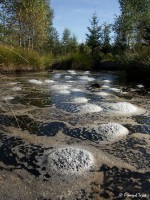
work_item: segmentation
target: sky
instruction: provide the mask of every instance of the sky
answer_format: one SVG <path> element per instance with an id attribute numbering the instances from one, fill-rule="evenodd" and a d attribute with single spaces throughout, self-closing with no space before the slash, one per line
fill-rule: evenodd
<path id="1" fill-rule="evenodd" d="M 96 12 L 97 15 L 99 19 L 99 24 L 102 24 L 103 22 L 112 23 L 114 22 L 115 14 L 119 15 L 119 5 L 118 0 L 51 0 L 51 6 L 54 10 L 54 19 L 53 24 L 54 26 L 57 30 L 61 38 L 64 28 L 69 28 L 73 34 L 74 33 L 77 37 L 79 42 L 84 42 L 86 37 L 84 33 L 88 33 L 87 28 L 90 24 L 89 20 L 91 19 L 93 13 Z"/>

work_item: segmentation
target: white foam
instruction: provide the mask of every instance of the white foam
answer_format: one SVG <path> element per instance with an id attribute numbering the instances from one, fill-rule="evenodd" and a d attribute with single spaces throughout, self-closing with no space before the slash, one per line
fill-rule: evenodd
<path id="1" fill-rule="evenodd" d="M 121 125 L 117 123 L 109 123 L 107 124 L 103 124 L 99 126 L 95 126 L 94 128 L 97 134 L 100 135 L 102 140 L 105 141 L 112 141 L 118 138 L 118 137 L 127 135 L 129 133 L 128 129 Z"/>
<path id="2" fill-rule="evenodd" d="M 66 85 L 55 85 L 51 86 L 51 89 L 54 90 L 66 90 L 70 88 L 70 86 Z"/>
<path id="3" fill-rule="evenodd" d="M 69 73 L 73 75 L 77 74 L 76 73 L 75 70 L 68 70 Z"/>
<path id="4" fill-rule="evenodd" d="M 74 88 L 70 90 L 73 92 L 82 92 L 82 90 L 77 88 Z"/>
<path id="5" fill-rule="evenodd" d="M 11 96 L 7 96 L 2 98 L 6 101 L 9 100 L 13 100 L 15 98 Z"/>
<path id="6" fill-rule="evenodd" d="M 69 83 L 74 83 L 74 81 L 68 80 L 68 81 L 65 82 Z"/>
<path id="7" fill-rule="evenodd" d="M 104 86 L 100 86 L 104 89 L 108 89 L 110 87 L 106 85 L 102 85 Z"/>
<path id="8" fill-rule="evenodd" d="M 139 88 L 144 88 L 144 85 L 140 84 L 136 86 Z"/>
<path id="9" fill-rule="evenodd" d="M 86 75 L 90 74 L 90 71 L 85 71 L 84 74 Z"/>
<path id="10" fill-rule="evenodd" d="M 87 103 L 88 101 L 88 99 L 84 97 L 76 97 L 78 98 L 75 98 L 71 101 L 74 103 L 78 103 L 76 104 L 81 103 Z"/>
<path id="11" fill-rule="evenodd" d="M 110 90 L 118 93 L 119 92 L 121 92 L 121 90 L 117 88 L 109 88 Z"/>
<path id="12" fill-rule="evenodd" d="M 62 90 L 58 90 L 56 91 L 60 94 L 70 94 L 70 91 L 64 89 Z"/>
<path id="13" fill-rule="evenodd" d="M 15 91 L 20 91 L 21 89 L 21 87 L 13 87 L 12 90 Z"/>
<path id="14" fill-rule="evenodd" d="M 12 82 L 8 84 L 12 85 L 15 85 L 19 83 L 20 82 Z"/>
<path id="15" fill-rule="evenodd" d="M 81 106 L 77 108 L 77 110 L 83 113 L 91 113 L 98 112 L 102 111 L 102 108 L 100 106 L 93 104 L 87 103 L 89 104 L 81 105 Z"/>
<path id="16" fill-rule="evenodd" d="M 72 174 L 78 174 L 82 173 L 90 168 L 94 163 L 94 159 L 92 154 L 86 150 L 78 148 L 72 147 L 67 147 L 65 148 L 59 148 L 49 153 L 47 157 L 47 164 L 49 169 L 55 173 L 60 173 L 65 175 Z"/>
<path id="17" fill-rule="evenodd" d="M 98 92 L 94 94 L 97 94 L 95 95 L 102 96 L 108 96 L 112 95 L 106 92 Z"/>
<path id="18" fill-rule="evenodd" d="M 130 103 L 126 102 L 117 102 L 119 103 L 115 103 L 110 106 L 111 109 L 117 112 L 120 112 L 128 114 L 131 113 L 129 114 L 136 112 L 137 111 L 137 107 Z"/>
<path id="19" fill-rule="evenodd" d="M 48 80 L 50 79 L 46 80 L 45 79 L 45 83 L 49 83 L 47 84 L 51 83 L 54 83 L 56 81 L 52 80 Z"/>
<path id="20" fill-rule="evenodd" d="M 56 78 L 57 79 L 61 77 L 61 74 L 54 74 L 53 78 Z"/>
<path id="21" fill-rule="evenodd" d="M 40 85 L 44 82 L 34 79 L 32 79 L 27 82 L 31 83 L 36 84 L 39 85 Z"/>
<path id="22" fill-rule="evenodd" d="M 67 79 L 72 79 L 72 76 L 65 76 L 65 79 L 69 80 Z"/>
<path id="23" fill-rule="evenodd" d="M 103 80 L 103 82 L 108 83 L 112 82 L 109 80 Z"/>
<path id="24" fill-rule="evenodd" d="M 96 79 L 91 77 L 85 76 L 78 76 L 78 77 L 79 80 L 90 81 L 88 82 L 93 81 Z"/>

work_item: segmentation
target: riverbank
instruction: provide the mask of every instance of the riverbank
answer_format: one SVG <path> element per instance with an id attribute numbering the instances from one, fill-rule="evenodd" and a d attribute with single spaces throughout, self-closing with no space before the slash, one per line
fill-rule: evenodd
<path id="1" fill-rule="evenodd" d="M 30 72 L 46 70 L 45 69 L 46 66 L 51 66 L 52 64 L 52 56 L 49 52 L 49 54 L 41 54 L 37 52 L 30 49 L 25 49 L 16 47 L 0 45 L 0 73 L 7 73 L 26 72 Z"/>

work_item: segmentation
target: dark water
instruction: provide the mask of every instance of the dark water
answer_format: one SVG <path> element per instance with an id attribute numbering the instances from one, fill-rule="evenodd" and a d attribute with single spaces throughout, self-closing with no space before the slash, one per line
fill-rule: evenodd
<path id="1" fill-rule="evenodd" d="M 118 72 L 104 71 L 100 72 L 62 71 L 57 71 L 51 74 L 49 73 L 39 73 L 11 75 L 1 78 L 0 83 L 0 92 L 1 96 L 0 103 L 0 148 L 2 165 L 1 169 L 13 172 L 18 169 L 27 171 L 30 175 L 36 177 L 36 181 L 42 180 L 37 188 L 41 194 L 42 187 L 44 192 L 48 187 L 52 187 L 53 194 L 49 190 L 46 199 L 55 199 L 57 192 L 63 196 L 61 192 L 70 188 L 76 188 L 81 182 L 80 192 L 76 194 L 73 191 L 71 197 L 64 197 L 64 199 L 111 199 L 126 199 L 122 196 L 121 198 L 118 196 L 127 192 L 130 194 L 137 193 L 149 194 L 150 165 L 149 161 L 150 155 L 149 139 L 150 131 L 150 89 L 142 83 L 131 83 L 127 82 L 126 77 L 122 72 Z M 53 178 L 51 173 L 40 162 L 46 151 L 62 145 L 79 145 L 86 148 L 93 153 L 96 159 L 95 169 L 88 174 L 90 182 L 82 180 L 78 177 L 74 183 L 70 178 L 58 177 Z M 93 127 L 109 123 L 117 123 L 122 125 L 128 129 L 129 133 L 123 138 L 118 138 L 114 141 L 109 142 L 104 139 Z M 122 113 L 117 113 L 114 109 L 113 113 L 111 110 L 112 104 L 120 102 L 126 102 L 138 108 L 136 112 L 130 113 L 130 110 Z M 110 157 L 110 163 L 105 161 L 101 165 L 101 154 L 108 154 Z M 113 161 L 114 157 L 121 160 L 118 165 L 118 161 L 113 165 L 109 164 Z M 26 199 L 45 199 L 38 196 L 34 198 L 27 197 Z M 103 182 L 96 176 L 102 173 Z M 23 174 L 23 180 L 28 180 L 27 176 Z M 123 162 L 130 166 L 129 169 L 125 164 L 119 165 Z M 95 154 L 100 151 L 102 153 Z M 134 166 L 134 170 L 130 169 Z M 148 195 L 147 197 L 142 199 L 148 199 Z M 48 183 L 48 185 L 42 186 Z"/>
<path id="2" fill-rule="evenodd" d="M 78 119 L 81 117 L 73 114 L 78 114 L 78 107 L 87 103 L 87 102 L 81 104 L 73 102 L 73 99 L 79 97 L 88 99 L 88 103 L 101 106 L 106 103 L 126 102 L 130 102 L 135 105 L 144 108 L 146 107 L 146 116 L 140 115 L 133 116 L 134 121 L 140 125 L 132 125 L 128 124 L 127 126 L 131 132 L 136 132 L 137 130 L 143 133 L 150 133 L 149 124 L 150 118 L 148 114 L 149 104 L 148 105 L 150 93 L 148 88 L 141 83 L 127 83 L 125 75 L 121 72 L 101 72 L 97 73 L 83 72 L 70 72 L 66 71 L 60 72 L 61 71 L 52 74 L 46 73 L 37 73 L 4 77 L 0 82 L 1 94 L 1 114 L 0 125 L 13 126 L 17 127 L 19 125 L 23 130 L 27 129 L 32 134 L 53 136 L 61 129 L 66 127 L 65 123 L 76 124 L 81 120 L 85 124 L 90 117 L 94 116 L 96 122 L 99 117 L 98 112 L 87 114 L 88 116 L 83 115 L 82 119 Z M 45 120 L 54 120 L 49 117 L 48 119 L 43 117 L 46 107 L 49 113 L 53 111 L 55 121 L 45 123 Z M 109 94 L 109 96 L 98 95 L 97 92 L 104 92 Z M 14 116 L 18 109 L 23 112 L 21 115 Z M 32 79 L 40 81 L 40 83 L 30 83 Z M 26 109 L 32 110 L 32 108 L 36 109 L 34 116 L 34 111 L 24 112 Z M 35 118 L 42 118 L 41 122 L 36 121 Z M 69 115 L 68 119 L 64 121 L 65 115 Z M 76 132 L 80 135 L 80 130 L 77 128 Z M 3 115 L 9 111 L 11 115 Z M 49 83 L 47 80 L 55 81 Z M 70 131 L 66 130 L 64 132 L 68 133 Z M 121 123 L 125 124 L 122 119 Z M 111 90 L 111 88 L 115 88 L 115 90 Z M 32 113 L 32 117 L 28 115 Z M 120 91 L 115 91 L 117 89 Z"/>

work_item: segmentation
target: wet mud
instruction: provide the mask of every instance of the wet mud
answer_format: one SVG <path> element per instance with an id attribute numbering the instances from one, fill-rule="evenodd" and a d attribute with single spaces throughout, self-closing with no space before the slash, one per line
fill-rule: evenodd
<path id="1" fill-rule="evenodd" d="M 92 73 L 88 72 L 85 76 L 85 72 L 64 71 L 51 74 L 43 73 L 18 76 L 3 77 L 0 81 L 1 100 L 0 98 L 0 199 L 3 200 L 96 200 L 107 199 L 143 199 L 148 200 L 150 196 L 150 119 L 149 113 L 150 109 L 150 93 L 148 88 L 137 88 L 138 83 L 132 84 L 127 83 L 121 72 L 109 73 Z M 110 106 L 120 102 L 128 102 L 127 106 L 123 111 L 116 108 L 112 111 Z M 112 125 L 105 128 L 99 128 L 110 123 L 120 124 L 114 127 Z M 129 111 L 132 105 L 139 109 L 135 109 L 133 113 Z M 127 130 L 128 130 L 124 135 L 121 131 Z M 64 88 L 68 90 L 69 92 L 64 91 Z M 14 87 L 21 88 L 15 90 Z"/>

